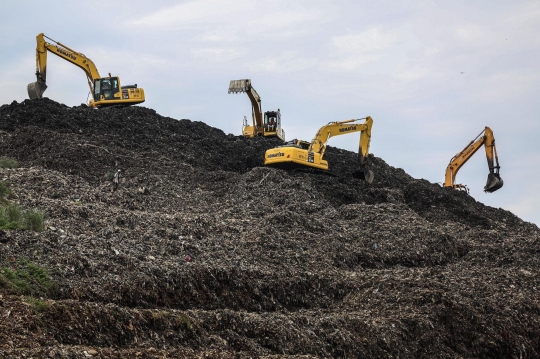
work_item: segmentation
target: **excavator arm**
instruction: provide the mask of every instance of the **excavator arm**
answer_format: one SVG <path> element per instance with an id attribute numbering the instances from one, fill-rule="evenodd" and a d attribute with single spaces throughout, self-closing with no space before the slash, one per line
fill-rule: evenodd
<path id="1" fill-rule="evenodd" d="M 368 161 L 368 156 L 371 136 L 371 132 L 373 121 L 371 117 L 367 116 L 364 123 L 357 123 L 362 119 L 354 119 L 336 122 L 332 122 L 320 128 L 311 143 L 308 152 L 319 153 L 322 159 L 326 149 L 326 144 L 331 137 L 333 137 L 355 132 L 361 132 L 360 136 L 358 153 L 359 157 L 359 167 L 354 175 L 371 183 L 374 176 L 372 171 L 367 169 Z"/>
<path id="2" fill-rule="evenodd" d="M 455 189 L 462 189 L 466 186 L 459 184 L 455 184 L 456 175 L 461 167 L 484 145 L 485 148 L 489 171 L 487 182 L 483 190 L 490 193 L 500 189 L 503 185 L 503 181 L 499 174 L 500 169 L 493 131 L 488 127 L 487 127 L 473 140 L 459 153 L 452 158 L 446 170 L 444 187 L 452 187 Z"/>
<path id="3" fill-rule="evenodd" d="M 228 93 L 241 93 L 245 92 L 248 96 L 251 102 L 252 108 L 253 136 L 249 136 L 252 137 L 265 134 L 264 133 L 262 111 L 261 102 L 261 98 L 252 86 L 250 79 L 244 79 L 240 80 L 231 80 L 229 88 Z"/>
<path id="4" fill-rule="evenodd" d="M 36 71 L 37 81 L 28 85 L 28 94 L 30 99 L 41 98 L 47 87 L 46 83 L 47 71 L 47 52 L 50 52 L 79 67 L 85 72 L 91 92 L 93 92 L 93 88 L 94 80 L 100 78 L 99 73 L 94 63 L 83 54 L 75 51 L 66 46 L 47 37 L 41 32 L 36 38 L 37 42 L 36 53 Z M 46 42 L 45 38 L 49 39 L 52 43 Z"/>

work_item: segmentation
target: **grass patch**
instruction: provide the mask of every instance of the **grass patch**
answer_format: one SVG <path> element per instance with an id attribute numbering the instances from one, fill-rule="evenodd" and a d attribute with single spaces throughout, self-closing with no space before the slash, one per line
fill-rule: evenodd
<path id="1" fill-rule="evenodd" d="M 186 315 L 181 314 L 180 317 L 181 320 L 185 327 L 189 330 L 193 329 L 192 328 L 191 318 Z"/>
<path id="2" fill-rule="evenodd" d="M 23 210 L 15 204 L 8 204 L 3 206 L 0 205 L 0 229 L 14 229 L 21 228 L 39 232 L 44 230 L 45 226 L 44 212 L 37 210 Z"/>
<path id="3" fill-rule="evenodd" d="M 56 294 L 58 287 L 56 283 L 52 281 L 48 270 L 26 260 L 20 260 L 15 268 L 0 267 L 0 285 L 8 288 L 19 294 L 40 297 L 52 297 Z"/>
<path id="4" fill-rule="evenodd" d="M 38 312 L 42 312 L 46 310 L 50 307 L 50 303 L 46 300 L 38 299 L 36 299 L 32 297 L 26 297 L 25 300 L 27 303 L 31 305 L 34 310 Z"/>
<path id="5" fill-rule="evenodd" d="M 9 188 L 9 183 L 0 180 L 0 200 L 6 202 L 5 197 L 11 194 L 12 194 L 12 192 Z"/>
<path id="6" fill-rule="evenodd" d="M 26 229 L 39 232 L 45 230 L 45 217 L 43 212 L 38 210 L 28 210 L 23 212 L 23 224 Z"/>
<path id="7" fill-rule="evenodd" d="M 9 187 L 9 183 L 0 180 L 0 230 L 15 229 L 20 228 L 39 232 L 45 230 L 45 217 L 43 212 L 35 209 L 27 210 L 22 210 L 18 205 L 10 203 L 5 197 L 13 193 L 12 192 Z"/>
<path id="8" fill-rule="evenodd" d="M 4 156 L 0 156 L 0 168 L 17 168 L 18 166 L 18 161 L 12 158 Z"/>
<path id="9" fill-rule="evenodd" d="M 153 319 L 158 320 L 160 320 L 166 318 L 170 316 L 170 313 L 166 311 L 158 311 L 156 312 L 152 312 L 152 315 Z"/>

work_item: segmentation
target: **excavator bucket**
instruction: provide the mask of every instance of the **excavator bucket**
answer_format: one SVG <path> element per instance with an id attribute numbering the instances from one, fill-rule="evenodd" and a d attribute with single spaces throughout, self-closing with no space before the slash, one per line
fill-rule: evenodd
<path id="1" fill-rule="evenodd" d="M 44 83 L 46 82 L 39 81 L 38 81 L 28 84 L 27 89 L 30 100 L 31 99 L 41 98 L 47 87 L 48 86 Z"/>
<path id="2" fill-rule="evenodd" d="M 499 189 L 503 186 L 503 181 L 499 174 L 491 173 L 488 176 L 486 186 L 484 187 L 484 191 L 487 192 L 491 193 L 498 190 Z"/>
<path id="3" fill-rule="evenodd" d="M 372 170 L 367 169 L 365 170 L 359 170 L 354 173 L 353 172 L 353 177 L 363 180 L 364 180 L 368 183 L 372 183 L 374 178 L 374 174 Z"/>
<path id="4" fill-rule="evenodd" d="M 243 79 L 241 80 L 231 80 L 230 83 L 228 93 L 241 93 L 249 91 L 251 87 L 251 81 L 248 79 Z"/>

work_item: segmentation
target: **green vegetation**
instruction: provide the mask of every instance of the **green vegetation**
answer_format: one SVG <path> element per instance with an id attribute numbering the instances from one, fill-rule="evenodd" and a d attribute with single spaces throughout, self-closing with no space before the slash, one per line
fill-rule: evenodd
<path id="1" fill-rule="evenodd" d="M 32 297 L 27 297 L 26 296 L 25 301 L 29 304 L 38 312 L 42 312 L 44 311 L 50 307 L 50 303 L 46 300 L 38 299 L 36 299 Z"/>
<path id="2" fill-rule="evenodd" d="M 29 210 L 23 210 L 15 204 L 9 203 L 5 197 L 11 194 L 12 192 L 9 188 L 9 184 L 3 181 L 0 181 L 0 230 L 13 229 L 21 228 L 36 231 L 43 231 L 45 227 L 45 220 L 43 212 L 35 209 Z"/>
<path id="3" fill-rule="evenodd" d="M 186 315 L 181 314 L 180 316 L 181 320 L 185 327 L 189 330 L 193 329 L 192 328 L 191 318 Z"/>
<path id="4" fill-rule="evenodd" d="M 37 210 L 23 210 L 15 204 L 9 204 L 5 205 L 0 205 L 0 229 L 14 229 L 21 228 L 38 232 L 44 230 L 45 225 L 44 212 Z"/>
<path id="5" fill-rule="evenodd" d="M 23 212 L 23 224 L 24 228 L 30 230 L 39 232 L 45 230 L 45 223 L 44 212 L 37 210 L 33 209 L 29 210 Z"/>
<path id="6" fill-rule="evenodd" d="M 15 268 L 0 267 L 0 287 L 5 287 L 10 289 L 19 294 L 28 295 L 35 297 L 54 297 L 58 287 L 56 283 L 51 280 L 48 270 L 26 260 L 19 260 Z"/>
<path id="7" fill-rule="evenodd" d="M 12 192 L 9 188 L 9 184 L 7 182 L 3 181 L 0 180 L 0 202 L 4 202 L 8 201 L 4 198 L 7 196 L 11 194 L 12 194 Z"/>
<path id="8" fill-rule="evenodd" d="M 12 158 L 4 156 L 0 156 L 0 168 L 17 168 L 18 166 L 18 161 Z"/>

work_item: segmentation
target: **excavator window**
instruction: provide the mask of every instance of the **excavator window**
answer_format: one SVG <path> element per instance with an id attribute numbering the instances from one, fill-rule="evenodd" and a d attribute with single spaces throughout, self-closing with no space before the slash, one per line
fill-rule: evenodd
<path id="1" fill-rule="evenodd" d="M 108 79 L 102 79 L 102 88 L 103 92 L 102 93 L 105 99 L 108 100 L 112 99 L 112 85 L 110 79 L 106 78 Z"/>
<path id="2" fill-rule="evenodd" d="M 269 113 L 271 114 L 266 113 L 268 114 L 265 114 L 264 124 L 266 132 L 267 131 L 272 131 L 270 132 L 276 131 L 277 125 L 277 121 L 276 117 L 274 113 Z"/>
<path id="3" fill-rule="evenodd" d="M 100 100 L 101 88 L 100 84 L 101 84 L 100 80 L 95 80 L 94 83 L 94 101 L 98 101 Z"/>
<path id="4" fill-rule="evenodd" d="M 119 87 L 118 78 L 114 77 L 115 78 L 111 78 L 112 86 L 112 91 L 113 95 L 119 92 Z"/>
<path id="5" fill-rule="evenodd" d="M 119 81 L 117 77 L 112 77 L 110 78 L 104 78 L 95 80 L 94 85 L 94 100 L 97 101 L 101 100 L 101 96 L 103 96 L 105 100 L 114 100 L 114 95 L 120 91 Z"/>

